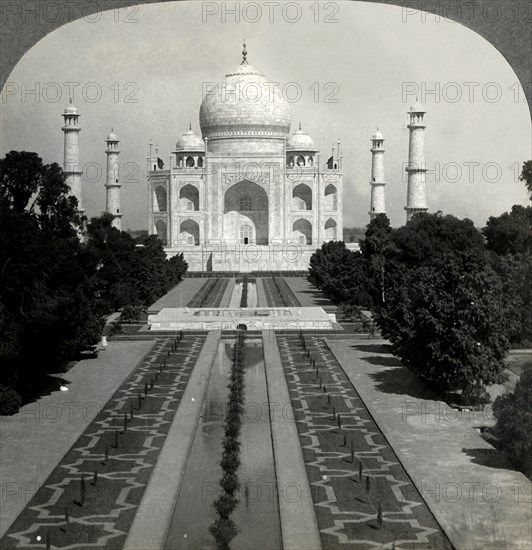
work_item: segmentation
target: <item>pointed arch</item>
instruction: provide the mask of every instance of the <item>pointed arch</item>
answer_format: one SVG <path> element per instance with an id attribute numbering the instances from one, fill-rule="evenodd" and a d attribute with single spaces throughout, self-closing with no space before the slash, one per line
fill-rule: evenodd
<path id="1" fill-rule="evenodd" d="M 199 246 L 200 242 L 200 235 L 199 224 L 194 220 L 189 219 L 184 221 L 180 224 L 180 239 L 183 244 L 194 246 Z"/>
<path id="2" fill-rule="evenodd" d="M 155 227 L 157 236 L 164 246 L 168 245 L 167 244 L 167 225 L 166 221 L 160 219 L 155 222 Z"/>
<path id="3" fill-rule="evenodd" d="M 326 242 L 331 241 L 335 241 L 337 238 L 337 223 L 334 219 L 330 218 L 326 221 L 324 228 L 325 230 L 325 240 Z"/>
<path id="4" fill-rule="evenodd" d="M 167 212 L 167 193 L 166 188 L 162 185 L 157 185 L 155 189 L 154 198 L 154 212 Z"/>
<path id="5" fill-rule="evenodd" d="M 199 211 L 199 192 L 198 188 L 191 184 L 187 184 L 180 189 L 180 195 L 179 193 L 181 211 Z"/>
<path id="6" fill-rule="evenodd" d="M 328 184 L 324 191 L 324 210 L 329 211 L 337 210 L 338 206 L 338 194 L 336 186 L 332 184 Z"/>
<path id="7" fill-rule="evenodd" d="M 255 245 L 267 245 L 269 241 L 268 196 L 264 188 L 256 183 L 246 180 L 242 180 L 230 186 L 226 191 L 224 195 L 223 232 L 224 238 L 237 242 L 242 242 L 241 228 L 246 225 L 251 227 L 251 236 L 247 236 L 249 244 L 251 237 Z"/>
<path id="8" fill-rule="evenodd" d="M 312 225 L 310 221 L 302 218 L 300 218 L 293 223 L 292 230 L 292 237 L 298 244 L 303 245 L 312 245 Z"/>
<path id="9" fill-rule="evenodd" d="M 295 186 L 292 193 L 292 210 L 312 210 L 313 206 L 312 201 L 312 189 L 307 185 L 302 183 Z"/>

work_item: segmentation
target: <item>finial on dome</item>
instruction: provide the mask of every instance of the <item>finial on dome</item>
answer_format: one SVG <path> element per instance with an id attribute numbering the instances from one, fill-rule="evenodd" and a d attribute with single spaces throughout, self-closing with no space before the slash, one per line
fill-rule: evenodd
<path id="1" fill-rule="evenodd" d="M 243 47 L 243 52 L 242 50 L 243 59 L 241 64 L 247 64 L 247 53 L 248 53 L 246 49 L 246 42 L 244 38 Z"/>
<path id="2" fill-rule="evenodd" d="M 70 104 L 73 104 L 73 100 L 71 96 L 69 99 Z"/>
<path id="3" fill-rule="evenodd" d="M 114 132 L 114 128 L 112 126 L 111 130 L 112 134 Z"/>
<path id="4" fill-rule="evenodd" d="M 301 127 L 301 121 L 299 121 L 299 130 L 300 132 L 302 128 Z"/>
<path id="5" fill-rule="evenodd" d="M 189 131 L 191 131 L 191 122 L 189 122 Z"/>

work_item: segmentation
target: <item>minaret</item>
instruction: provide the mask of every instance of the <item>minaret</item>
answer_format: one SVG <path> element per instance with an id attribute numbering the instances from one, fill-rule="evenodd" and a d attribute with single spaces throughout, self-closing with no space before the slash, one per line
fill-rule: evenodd
<path id="1" fill-rule="evenodd" d="M 121 231 L 121 219 L 122 215 L 120 212 L 120 190 L 118 157 L 119 153 L 118 146 L 119 141 L 117 136 L 111 128 L 111 132 L 106 139 L 107 147 L 106 151 L 107 159 L 106 199 L 106 212 L 113 215 L 112 226 Z"/>
<path id="2" fill-rule="evenodd" d="M 79 146 L 79 133 L 82 129 L 79 125 L 79 119 L 80 115 L 76 107 L 72 103 L 72 99 L 69 104 L 65 109 L 63 114 L 64 122 L 62 129 L 64 133 L 64 159 L 63 170 L 67 177 L 66 182 L 69 186 L 71 195 L 77 198 L 78 202 L 78 210 L 83 212 L 82 199 L 82 191 L 81 180 L 82 170 L 80 169 Z"/>
<path id="3" fill-rule="evenodd" d="M 371 139 L 372 143 L 372 147 L 371 151 L 372 155 L 371 187 L 370 220 L 374 218 L 377 214 L 386 213 L 385 204 L 385 188 L 384 165 L 384 154 L 385 150 L 383 146 L 384 140 L 383 136 L 378 129 Z"/>
<path id="4" fill-rule="evenodd" d="M 405 208 L 407 215 L 407 222 L 411 219 L 414 213 L 427 211 L 426 194 L 426 186 L 425 175 L 427 171 L 424 155 L 424 136 L 425 126 L 423 122 L 425 111 L 422 105 L 417 101 L 411 108 L 409 113 L 411 122 L 407 125 L 410 131 L 408 164 L 406 170 L 408 177 L 407 205 Z"/>

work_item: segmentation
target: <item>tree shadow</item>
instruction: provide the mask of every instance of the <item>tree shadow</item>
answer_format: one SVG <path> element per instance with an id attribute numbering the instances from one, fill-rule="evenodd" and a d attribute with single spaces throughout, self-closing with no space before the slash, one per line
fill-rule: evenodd
<path id="1" fill-rule="evenodd" d="M 362 357 L 361 360 L 371 364 L 379 366 L 396 367 L 403 367 L 402 363 L 396 357 L 384 356 L 372 356 L 368 357 Z"/>
<path id="2" fill-rule="evenodd" d="M 368 374 L 377 384 L 376 389 L 384 393 L 390 394 L 403 395 L 433 401 L 442 401 L 440 397 L 413 373 L 406 368 L 396 357 L 390 355 L 389 345 L 379 344 L 356 344 L 349 346 L 353 349 L 367 352 L 382 353 L 387 355 L 380 355 L 364 357 L 360 357 L 360 360 L 375 366 L 386 367 L 386 369 L 378 372 Z"/>
<path id="3" fill-rule="evenodd" d="M 60 391 L 60 386 L 67 386 L 71 383 L 58 375 L 44 375 L 44 376 L 25 381 L 24 386 L 16 389 L 21 396 L 23 406 L 36 401 L 41 398 L 50 395 L 55 392 Z"/>
<path id="4" fill-rule="evenodd" d="M 474 464 L 480 465 L 496 469 L 501 469 L 515 471 L 519 471 L 502 452 L 494 448 L 477 448 L 471 449 L 463 448 L 462 452 L 468 456 Z"/>
<path id="5" fill-rule="evenodd" d="M 392 354 L 391 346 L 388 344 L 354 344 L 350 346 L 353 349 L 364 352 L 369 353 Z"/>
<path id="6" fill-rule="evenodd" d="M 323 297 L 323 296 L 320 291 L 306 290 L 301 290 L 296 292 L 298 293 L 296 294 L 307 294 L 311 295 L 316 306 L 320 307 L 327 306 L 334 306 L 334 304 L 329 300 Z"/>
<path id="7" fill-rule="evenodd" d="M 374 380 L 377 384 L 376 389 L 383 393 L 409 396 L 415 398 L 433 401 L 441 401 L 441 398 L 434 393 L 430 388 L 399 363 L 399 365 L 387 365 L 389 368 L 386 370 L 369 374 L 370 378 Z M 376 362 L 372 364 L 386 365 L 381 360 L 380 364 Z M 385 361 L 391 358 L 379 358 Z"/>

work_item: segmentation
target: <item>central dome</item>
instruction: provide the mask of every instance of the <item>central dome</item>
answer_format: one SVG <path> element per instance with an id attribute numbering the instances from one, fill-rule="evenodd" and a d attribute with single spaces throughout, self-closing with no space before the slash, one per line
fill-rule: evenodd
<path id="1" fill-rule="evenodd" d="M 283 96 L 279 85 L 268 81 L 265 76 L 248 64 L 245 58 L 234 72 L 229 73 L 221 83 L 205 95 L 200 108 L 200 126 L 204 138 L 229 137 L 267 137 L 282 138 L 287 137 L 290 129 L 291 121 L 289 105 Z"/>

